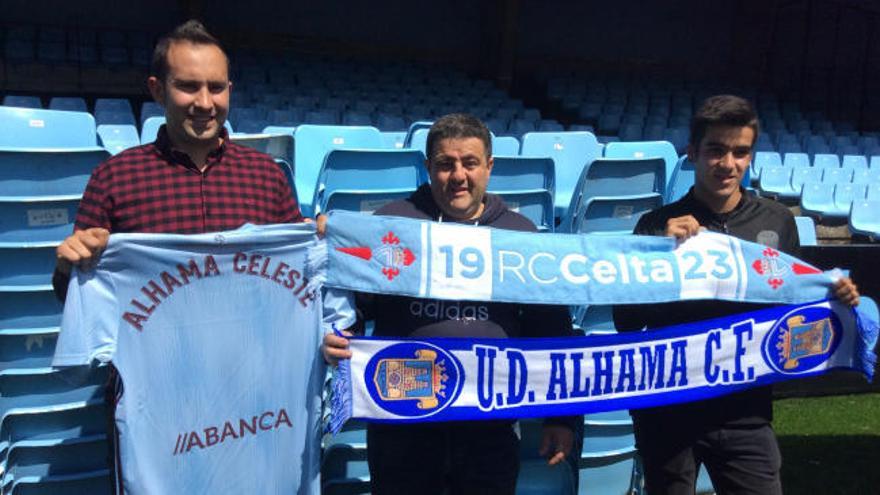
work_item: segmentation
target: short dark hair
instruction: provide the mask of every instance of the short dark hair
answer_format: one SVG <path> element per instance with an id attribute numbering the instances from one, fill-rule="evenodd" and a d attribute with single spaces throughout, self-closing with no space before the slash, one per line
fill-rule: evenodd
<path id="1" fill-rule="evenodd" d="M 753 144 L 757 140 L 759 129 L 758 116 L 751 104 L 743 98 L 732 95 L 718 95 L 706 98 L 692 118 L 690 126 L 690 145 L 697 148 L 710 126 L 721 126 L 748 127 L 752 128 L 755 134 Z"/>
<path id="2" fill-rule="evenodd" d="M 163 82 L 168 74 L 169 68 L 167 56 L 170 45 L 177 42 L 186 41 L 195 44 L 202 44 L 213 45 L 217 47 L 223 52 L 226 58 L 228 69 L 229 60 L 228 56 L 217 38 L 210 34 L 202 23 L 197 20 L 190 20 L 178 26 L 169 33 L 164 36 L 157 42 L 152 55 L 150 74 Z"/>
<path id="3" fill-rule="evenodd" d="M 430 160 L 436 147 L 444 139 L 478 138 L 483 142 L 487 157 L 491 157 L 492 152 L 491 135 L 485 124 L 476 117 L 472 115 L 461 113 L 452 113 L 444 116 L 436 120 L 431 127 L 427 136 L 426 149 L 427 158 Z"/>

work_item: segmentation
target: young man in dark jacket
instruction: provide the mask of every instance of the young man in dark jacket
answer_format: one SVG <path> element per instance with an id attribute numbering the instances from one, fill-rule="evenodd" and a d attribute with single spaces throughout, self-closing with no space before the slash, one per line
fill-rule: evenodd
<path id="1" fill-rule="evenodd" d="M 370 424 L 368 428 L 368 456 L 373 494 L 441 493 L 488 493 L 495 494 L 514 493 L 519 466 L 519 441 L 511 421 L 475 421 L 397 425 L 391 424 Z M 389 203 L 375 214 L 532 232 L 537 230 L 528 219 L 508 209 L 501 198 L 485 192 L 493 165 L 490 132 L 483 123 L 470 115 L 452 114 L 438 119 L 428 133 L 426 165 L 430 176 L 430 185 L 421 186 L 409 199 Z M 374 335 L 399 338 L 448 337 L 492 338 L 570 336 L 572 331 L 567 309 L 563 307 L 472 301 L 445 301 L 396 296 L 357 294 L 357 307 L 366 319 L 375 319 Z M 581 417 L 549 418 L 545 423 L 541 448 L 551 464 L 561 463 L 572 447 L 574 427 Z M 324 354 L 329 362 L 350 357 L 346 339 L 329 334 L 325 337 Z"/>
<path id="2" fill-rule="evenodd" d="M 705 464 L 718 494 L 782 494 L 779 471 L 782 458 L 772 428 L 772 387 L 764 386 L 704 401 L 632 411 L 637 445 L 643 460 L 648 494 L 693 494 L 700 464 Z M 695 185 L 681 200 L 644 215 L 635 228 L 635 234 L 669 236 L 684 240 L 703 229 L 728 234 L 741 239 L 766 245 L 796 256 L 800 245 L 792 212 L 779 203 L 750 195 L 739 185 L 749 164 L 758 129 L 758 118 L 748 101 L 734 96 L 723 95 L 708 98 L 692 119 L 688 158 L 695 166 Z M 636 331 L 702 320 L 755 310 L 768 305 L 762 305 L 711 300 L 644 305 L 621 305 L 614 308 L 614 319 L 618 331 Z M 837 281 L 834 294 L 844 302 L 853 306 L 858 303 L 858 291 L 848 277 Z"/>

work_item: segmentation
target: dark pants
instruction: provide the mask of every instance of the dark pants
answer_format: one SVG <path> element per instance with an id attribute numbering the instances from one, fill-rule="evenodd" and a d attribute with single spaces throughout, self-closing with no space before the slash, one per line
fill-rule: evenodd
<path id="1" fill-rule="evenodd" d="M 398 425 L 370 424 L 367 431 L 368 459 L 373 495 L 406 494 L 514 494 L 519 467 L 519 441 L 510 423 L 498 422 L 455 422 L 449 423 Z"/>
<path id="2" fill-rule="evenodd" d="M 684 427 L 664 426 L 653 423 L 649 424 L 634 420 L 637 447 L 643 460 L 646 487 L 648 494 L 693 495 L 697 476 L 701 463 L 705 465 L 718 495 L 782 495 L 780 475 L 781 457 L 775 435 L 770 425 L 759 425 L 752 427 L 720 428 L 691 433 Z"/>

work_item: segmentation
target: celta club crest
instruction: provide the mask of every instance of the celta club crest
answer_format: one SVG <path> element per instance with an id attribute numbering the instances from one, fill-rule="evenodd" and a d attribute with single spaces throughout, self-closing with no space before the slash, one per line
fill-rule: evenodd
<path id="1" fill-rule="evenodd" d="M 796 275 L 816 274 L 821 273 L 821 271 L 808 265 L 795 262 L 790 266 L 785 261 L 781 259 L 779 250 L 768 247 L 762 251 L 762 258 L 756 260 L 751 264 L 756 273 L 767 278 L 767 283 L 775 290 L 784 284 L 784 277 L 789 273 Z"/>
<path id="2" fill-rule="evenodd" d="M 446 398 L 446 387 L 445 382 L 448 380 L 444 360 L 437 361 L 437 352 L 427 349 L 420 349 L 415 352 L 415 359 L 397 359 L 391 358 L 379 360 L 374 376 L 374 384 L 382 399 L 388 401 L 401 401 L 406 400 L 417 401 L 417 408 L 423 410 L 436 408 L 439 403 L 438 396 Z"/>
<path id="3" fill-rule="evenodd" d="M 391 281 L 400 274 L 401 268 L 409 266 L 414 262 L 416 258 L 414 254 L 410 249 L 400 246 L 400 240 L 391 230 L 381 238 L 381 245 L 375 249 L 366 246 L 352 247 L 340 247 L 336 249 L 347 254 L 366 260 L 375 259 L 382 267 L 381 272 Z"/>
<path id="4" fill-rule="evenodd" d="M 825 354 L 830 351 L 834 335 L 833 325 L 830 318 L 825 318 L 807 323 L 805 316 L 797 315 L 787 319 L 786 324 L 789 330 L 780 332 L 779 341 L 776 346 L 779 353 L 779 360 L 783 365 L 783 369 L 790 370 L 797 368 L 801 359 Z"/>

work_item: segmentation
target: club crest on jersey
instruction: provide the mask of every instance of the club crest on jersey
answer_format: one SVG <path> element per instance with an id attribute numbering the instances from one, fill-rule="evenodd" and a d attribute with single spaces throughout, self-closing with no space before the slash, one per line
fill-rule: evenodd
<path id="1" fill-rule="evenodd" d="M 755 260 L 752 264 L 752 268 L 756 273 L 765 277 L 767 283 L 772 289 L 777 289 L 785 283 L 784 277 L 791 273 L 795 275 L 803 275 L 820 273 L 820 270 L 813 268 L 813 267 L 795 262 L 792 266 L 780 258 L 780 253 L 775 249 L 768 247 L 762 251 L 762 258 Z"/>
<path id="2" fill-rule="evenodd" d="M 414 417 L 427 416 L 438 412 L 451 402 L 458 393 L 460 372 L 458 363 L 451 355 L 436 347 L 415 342 L 411 343 L 393 345 L 377 353 L 367 365 L 368 388 L 372 397 L 378 405 L 392 413 L 406 417 Z"/>
<path id="3" fill-rule="evenodd" d="M 832 355 L 840 341 L 840 323 L 836 316 L 828 308 L 803 308 L 792 314 L 786 315 L 768 335 L 764 344 L 765 357 L 770 365 L 779 372 L 789 374 L 798 374 L 812 369 L 826 360 Z"/>
<path id="4" fill-rule="evenodd" d="M 391 230 L 381 238 L 381 243 L 377 248 L 372 248 L 367 246 L 349 247 L 342 247 L 336 248 L 337 250 L 364 260 L 376 260 L 381 266 L 381 272 L 390 282 L 399 275 L 402 268 L 412 265 L 416 258 L 414 253 L 406 247 L 400 246 L 400 240 Z"/>

